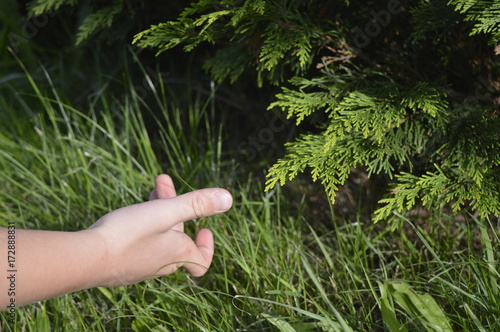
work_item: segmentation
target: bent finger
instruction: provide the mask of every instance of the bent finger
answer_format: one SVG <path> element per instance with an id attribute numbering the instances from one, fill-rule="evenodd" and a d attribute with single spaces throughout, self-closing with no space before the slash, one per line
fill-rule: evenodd
<path id="1" fill-rule="evenodd" d="M 175 197 L 176 193 L 175 187 L 171 178 L 171 177 L 165 174 L 161 174 L 155 178 L 155 189 L 152 190 L 149 197 L 149 200 L 168 198 Z"/>
<path id="2" fill-rule="evenodd" d="M 199 277 L 205 274 L 210 266 L 213 258 L 214 252 L 214 242 L 213 235 L 211 231 L 207 229 L 203 229 L 197 234 L 193 249 L 188 251 L 182 259 L 185 263 L 184 262 L 183 266 L 189 273 L 195 277 Z"/>
<path id="3" fill-rule="evenodd" d="M 162 175 L 157 176 L 155 180 L 155 191 L 157 199 L 162 199 L 171 198 L 176 196 L 176 190 L 173 181 L 171 177 L 165 174 L 160 174 Z M 184 223 L 181 222 L 173 226 L 172 229 L 177 231 L 184 232 Z"/>
<path id="4" fill-rule="evenodd" d="M 162 199 L 167 198 L 171 198 L 176 196 L 176 192 L 175 187 L 173 181 L 171 177 L 165 174 L 160 174 L 162 175 L 157 176 L 155 180 L 155 189 L 156 187 L 157 198 Z"/>

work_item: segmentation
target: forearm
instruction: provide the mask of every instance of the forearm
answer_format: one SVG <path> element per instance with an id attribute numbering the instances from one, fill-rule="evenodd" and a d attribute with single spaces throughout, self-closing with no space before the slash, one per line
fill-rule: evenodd
<path id="1" fill-rule="evenodd" d="M 57 296 L 71 292 L 98 286 L 104 279 L 104 254 L 101 241 L 90 231 L 72 232 L 62 232 L 15 229 L 15 244 L 9 247 L 8 230 L 0 227 L 0 310 L 6 310 L 8 304 L 14 299 L 16 307 L 29 303 Z M 9 266 L 8 256 L 15 257 L 15 264 Z"/>

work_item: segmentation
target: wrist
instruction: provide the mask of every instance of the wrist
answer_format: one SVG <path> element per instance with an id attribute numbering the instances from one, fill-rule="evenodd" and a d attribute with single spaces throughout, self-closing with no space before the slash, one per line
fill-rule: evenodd
<path id="1" fill-rule="evenodd" d="M 76 232 L 82 241 L 81 243 L 85 243 L 86 247 L 92 249 L 87 252 L 85 268 L 85 274 L 87 277 L 87 283 L 86 288 L 101 287 L 101 286 L 106 287 L 112 284 L 113 276 L 113 268 L 111 264 L 112 261 L 109 257 L 108 243 L 109 239 L 106 239 L 104 235 L 97 229 L 89 229 Z"/>

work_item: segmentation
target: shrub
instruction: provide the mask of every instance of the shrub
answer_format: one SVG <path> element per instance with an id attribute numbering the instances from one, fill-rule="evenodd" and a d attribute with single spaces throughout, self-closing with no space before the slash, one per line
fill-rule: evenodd
<path id="1" fill-rule="evenodd" d="M 302 172 L 309 171 L 313 179 L 323 183 L 332 202 L 339 187 L 345 183 L 354 167 L 363 170 L 370 176 L 385 176 L 390 185 L 375 215 L 375 221 L 390 217 L 393 212 L 403 213 L 419 205 L 435 211 L 450 203 L 454 214 L 465 208 L 477 210 L 480 215 L 500 214 L 500 178 L 499 65 L 498 60 L 500 33 L 500 6 L 497 2 L 460 0 L 443 1 L 423 0 L 414 2 L 394 0 L 354 1 L 300 0 L 200 0 L 192 1 L 176 19 L 155 25 L 136 35 L 133 42 L 141 47 L 152 47 L 160 53 L 181 45 L 186 51 L 212 44 L 213 56 L 205 62 L 204 68 L 217 80 L 234 82 L 255 70 L 259 87 L 266 82 L 281 86 L 282 90 L 269 108 L 279 108 L 299 124 L 308 121 L 316 125 L 319 130 L 301 135 L 297 140 L 286 145 L 286 154 L 268 171 L 267 190 L 292 179 Z"/>

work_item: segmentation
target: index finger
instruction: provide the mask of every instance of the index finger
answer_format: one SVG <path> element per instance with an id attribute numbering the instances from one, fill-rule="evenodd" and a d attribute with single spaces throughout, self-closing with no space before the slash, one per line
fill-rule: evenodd
<path id="1" fill-rule="evenodd" d="M 227 211 L 232 205 L 233 200 L 231 195 L 227 190 L 219 188 L 208 188 L 193 191 L 182 195 L 166 199 L 158 199 L 125 207 L 114 212 L 117 213 L 123 213 L 127 218 L 144 222 L 158 231 L 166 231 L 170 229 L 175 225 L 181 222 L 197 218 L 209 216 Z"/>

